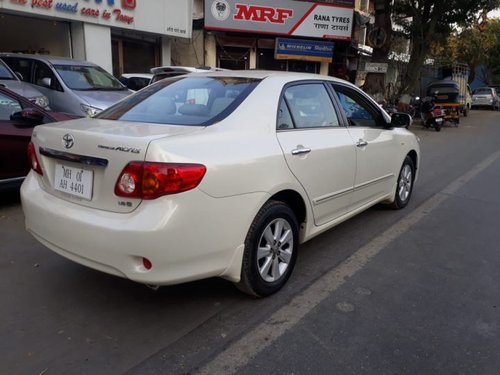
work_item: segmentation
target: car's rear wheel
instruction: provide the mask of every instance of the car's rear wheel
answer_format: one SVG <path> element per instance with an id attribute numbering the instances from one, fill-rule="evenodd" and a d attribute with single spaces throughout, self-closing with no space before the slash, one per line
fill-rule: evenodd
<path id="1" fill-rule="evenodd" d="M 294 212 L 284 203 L 277 201 L 268 201 L 261 209 L 253 221 L 246 238 L 240 281 L 237 285 L 241 291 L 257 297 L 262 297 L 270 295 L 281 289 L 291 275 L 296 261 L 298 244 L 298 224 Z"/>
<path id="2" fill-rule="evenodd" d="M 394 201 L 391 205 L 392 208 L 397 209 L 401 209 L 405 207 L 410 200 L 413 188 L 414 181 L 415 175 L 415 167 L 412 159 L 408 156 L 406 156 L 401 169 L 398 177 L 397 184 Z"/>

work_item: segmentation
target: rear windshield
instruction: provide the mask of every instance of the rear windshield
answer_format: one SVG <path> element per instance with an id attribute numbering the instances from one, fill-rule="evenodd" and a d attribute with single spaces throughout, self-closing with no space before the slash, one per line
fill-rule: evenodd
<path id="1" fill-rule="evenodd" d="M 437 91 L 440 93 L 458 93 L 459 89 L 457 85 L 451 84 L 442 84 L 438 85 L 433 85 L 428 88 L 428 94 L 432 94 L 436 92 Z"/>
<path id="2" fill-rule="evenodd" d="M 117 79 L 98 66 L 88 66 L 66 65 L 54 65 L 55 68 L 65 83 L 70 89 L 86 91 L 100 90 L 104 91 L 127 90 Z"/>
<path id="3" fill-rule="evenodd" d="M 225 77 L 193 77 L 183 76 L 160 81 L 123 100 L 97 115 L 96 118 L 115 120 L 177 125 L 183 125 L 206 126 L 222 119 L 234 110 L 248 95 L 255 87 L 260 80 L 243 78 Z"/>
<path id="4" fill-rule="evenodd" d="M 479 88 L 474 91 L 474 94 L 490 94 L 490 95 L 492 94 L 492 90 L 489 88 Z"/>

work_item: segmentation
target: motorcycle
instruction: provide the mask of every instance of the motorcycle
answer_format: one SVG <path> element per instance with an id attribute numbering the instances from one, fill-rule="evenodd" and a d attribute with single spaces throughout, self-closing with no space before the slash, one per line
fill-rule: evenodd
<path id="1" fill-rule="evenodd" d="M 423 125 L 427 128 L 433 127 L 438 133 L 445 121 L 445 114 L 440 107 L 435 105 L 436 97 L 435 95 L 433 96 L 429 96 L 424 99 L 421 104 L 421 109 L 420 113 Z"/>
<path id="2" fill-rule="evenodd" d="M 418 96 L 412 96 L 412 97 L 409 104 L 407 112 L 412 118 L 417 118 L 421 116 L 421 98 Z"/>

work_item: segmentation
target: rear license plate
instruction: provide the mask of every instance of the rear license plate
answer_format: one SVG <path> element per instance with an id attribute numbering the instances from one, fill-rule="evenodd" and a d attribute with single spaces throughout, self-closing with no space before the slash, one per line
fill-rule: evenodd
<path id="1" fill-rule="evenodd" d="M 93 185 L 93 171 L 86 170 L 81 168 L 70 167 L 62 164 L 56 163 L 55 177 L 54 184 L 55 189 L 67 193 L 71 195 L 89 200 L 91 201 Z"/>
<path id="2" fill-rule="evenodd" d="M 443 120 L 442 118 L 437 118 L 435 119 L 436 123 L 440 123 L 444 121 Z"/>

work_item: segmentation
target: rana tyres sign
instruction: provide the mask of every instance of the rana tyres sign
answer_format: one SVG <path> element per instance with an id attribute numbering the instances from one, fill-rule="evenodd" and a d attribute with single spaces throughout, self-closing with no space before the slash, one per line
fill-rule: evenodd
<path id="1" fill-rule="evenodd" d="M 337 0 L 334 4 L 314 3 L 301 1 L 283 0 L 276 0 L 272 2 L 265 0 L 242 1 L 238 0 L 205 0 L 205 28 L 209 29 L 295 36 L 300 36 L 347 40 L 351 40 L 353 19 L 353 0 Z"/>

